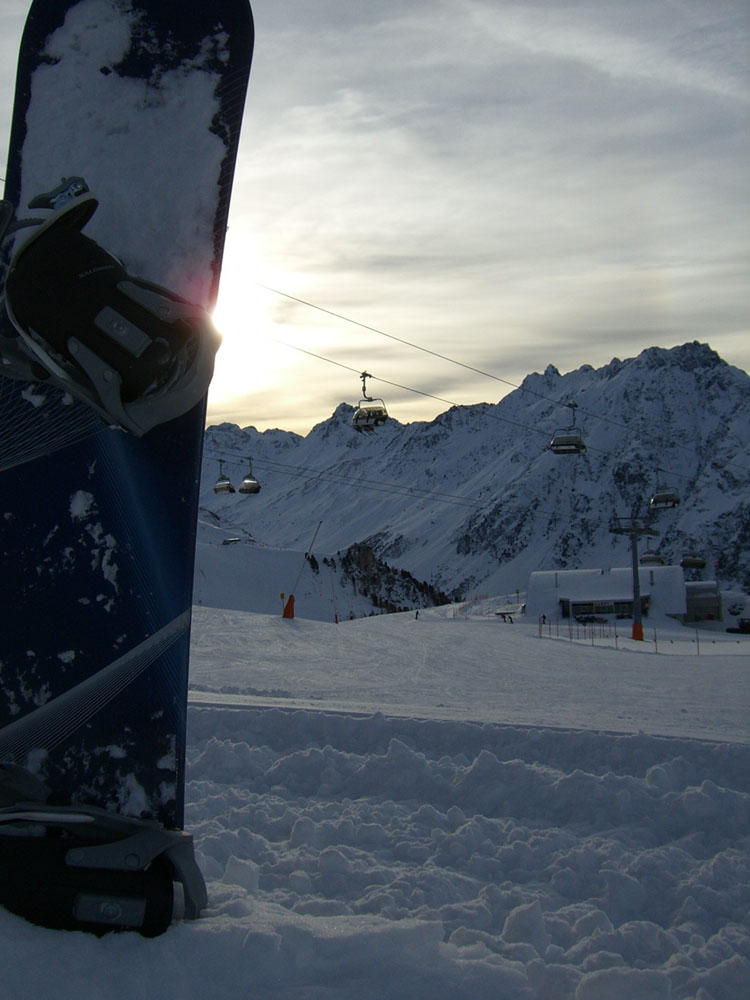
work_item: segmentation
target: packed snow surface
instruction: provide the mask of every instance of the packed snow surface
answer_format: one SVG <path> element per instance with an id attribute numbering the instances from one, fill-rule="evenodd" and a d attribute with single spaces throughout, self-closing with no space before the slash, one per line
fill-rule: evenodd
<path id="1" fill-rule="evenodd" d="M 68 997 L 266 1000 L 735 1000 L 747 995 L 750 982 L 750 640 L 715 629 L 685 629 L 665 619 L 651 623 L 657 642 L 539 625 L 522 617 L 504 623 L 488 602 L 468 609 L 445 608 L 331 624 L 196 606 L 188 742 L 187 821 L 209 889 L 209 907 L 200 921 L 176 924 L 154 941 L 131 934 L 93 936 L 44 930 L 0 910 L 4 996 L 18 998 Z"/>

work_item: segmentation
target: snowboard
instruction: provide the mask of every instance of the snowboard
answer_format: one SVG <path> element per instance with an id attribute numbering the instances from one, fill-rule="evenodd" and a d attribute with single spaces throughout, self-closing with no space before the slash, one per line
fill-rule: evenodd
<path id="1" fill-rule="evenodd" d="M 183 882 L 187 916 L 196 916 L 205 902 L 205 890 L 184 825 L 185 739 L 192 586 L 206 390 L 184 395 L 182 409 L 168 406 L 172 383 L 149 388 L 138 401 L 118 410 L 119 396 L 106 396 L 111 369 L 82 364 L 79 383 L 69 381 L 65 363 L 40 365 L 32 333 L 23 349 L 8 301 L 0 313 L 0 531 L 5 626 L 0 632 L 0 902 L 33 920 L 52 926 L 161 932 L 172 917 L 172 882 Z M 110 255 L 99 270 L 120 266 L 126 294 L 114 311 L 157 304 L 166 313 L 205 315 L 216 300 L 235 163 L 253 46 L 253 22 L 248 0 L 33 0 L 21 42 L 3 209 L 34 228 L 19 228 L 3 243 L 0 288 L 7 285 L 28 255 L 23 241 L 48 235 L 52 216 L 58 241 L 44 268 L 28 270 L 24 291 L 30 310 L 46 305 L 51 284 L 66 307 L 66 217 L 55 215 L 60 190 L 80 212 L 73 230 Z M 194 324 L 182 367 L 189 367 L 212 333 Z M 73 350 L 76 318 L 64 316 L 56 333 Z M 136 320 L 125 331 L 140 352 L 144 338 Z"/>

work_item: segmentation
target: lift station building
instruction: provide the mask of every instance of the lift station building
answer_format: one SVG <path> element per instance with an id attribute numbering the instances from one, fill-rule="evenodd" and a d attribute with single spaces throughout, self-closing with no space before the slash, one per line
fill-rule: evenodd
<path id="1" fill-rule="evenodd" d="M 633 578 L 631 566 L 620 568 L 536 571 L 531 573 L 528 584 L 526 608 L 526 615 L 566 618 L 611 617 L 633 618 Z M 641 596 L 641 613 L 644 618 L 653 612 L 683 621 L 688 617 L 688 594 L 683 571 L 680 566 L 642 566 L 638 568 Z"/>

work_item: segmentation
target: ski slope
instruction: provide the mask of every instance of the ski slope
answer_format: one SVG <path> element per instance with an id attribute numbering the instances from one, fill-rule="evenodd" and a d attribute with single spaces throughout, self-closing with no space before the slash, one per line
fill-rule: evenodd
<path id="1" fill-rule="evenodd" d="M 504 624 L 487 601 L 465 618 L 446 608 L 332 624 L 196 606 L 188 745 L 187 820 L 209 888 L 209 908 L 199 922 L 177 924 L 159 939 L 52 932 L 0 911 L 4 997 L 205 1000 L 609 1000 L 739 1000 L 750 982 L 750 639 L 715 630 L 685 630 L 666 620 L 655 622 L 658 643 L 578 637 L 522 619 Z"/>
<path id="2" fill-rule="evenodd" d="M 255 704 L 453 720 L 685 736 L 701 739 L 746 741 L 750 732 L 747 711 L 750 701 L 750 640 L 715 629 L 684 628 L 665 618 L 647 618 L 644 643 L 631 641 L 629 623 L 621 623 L 617 639 L 581 631 L 571 641 L 567 623 L 551 623 L 540 631 L 538 622 L 517 617 L 512 624 L 501 621 L 491 600 L 471 604 L 470 615 L 455 606 L 399 614 L 358 619 L 338 624 L 197 607 L 190 670 L 193 703 Z"/>

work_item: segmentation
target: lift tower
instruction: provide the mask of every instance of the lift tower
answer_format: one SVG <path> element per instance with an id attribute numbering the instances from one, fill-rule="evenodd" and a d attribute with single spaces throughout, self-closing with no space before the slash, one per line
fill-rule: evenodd
<path id="1" fill-rule="evenodd" d="M 633 589 L 633 615 L 632 636 L 633 640 L 643 641 L 643 632 L 641 606 L 639 568 L 638 549 L 638 538 L 642 536 L 655 537 L 659 535 L 658 531 L 650 527 L 646 521 L 635 516 L 622 517 L 614 516 L 610 525 L 610 532 L 617 534 L 629 535 L 631 539 L 631 546 Z"/>

